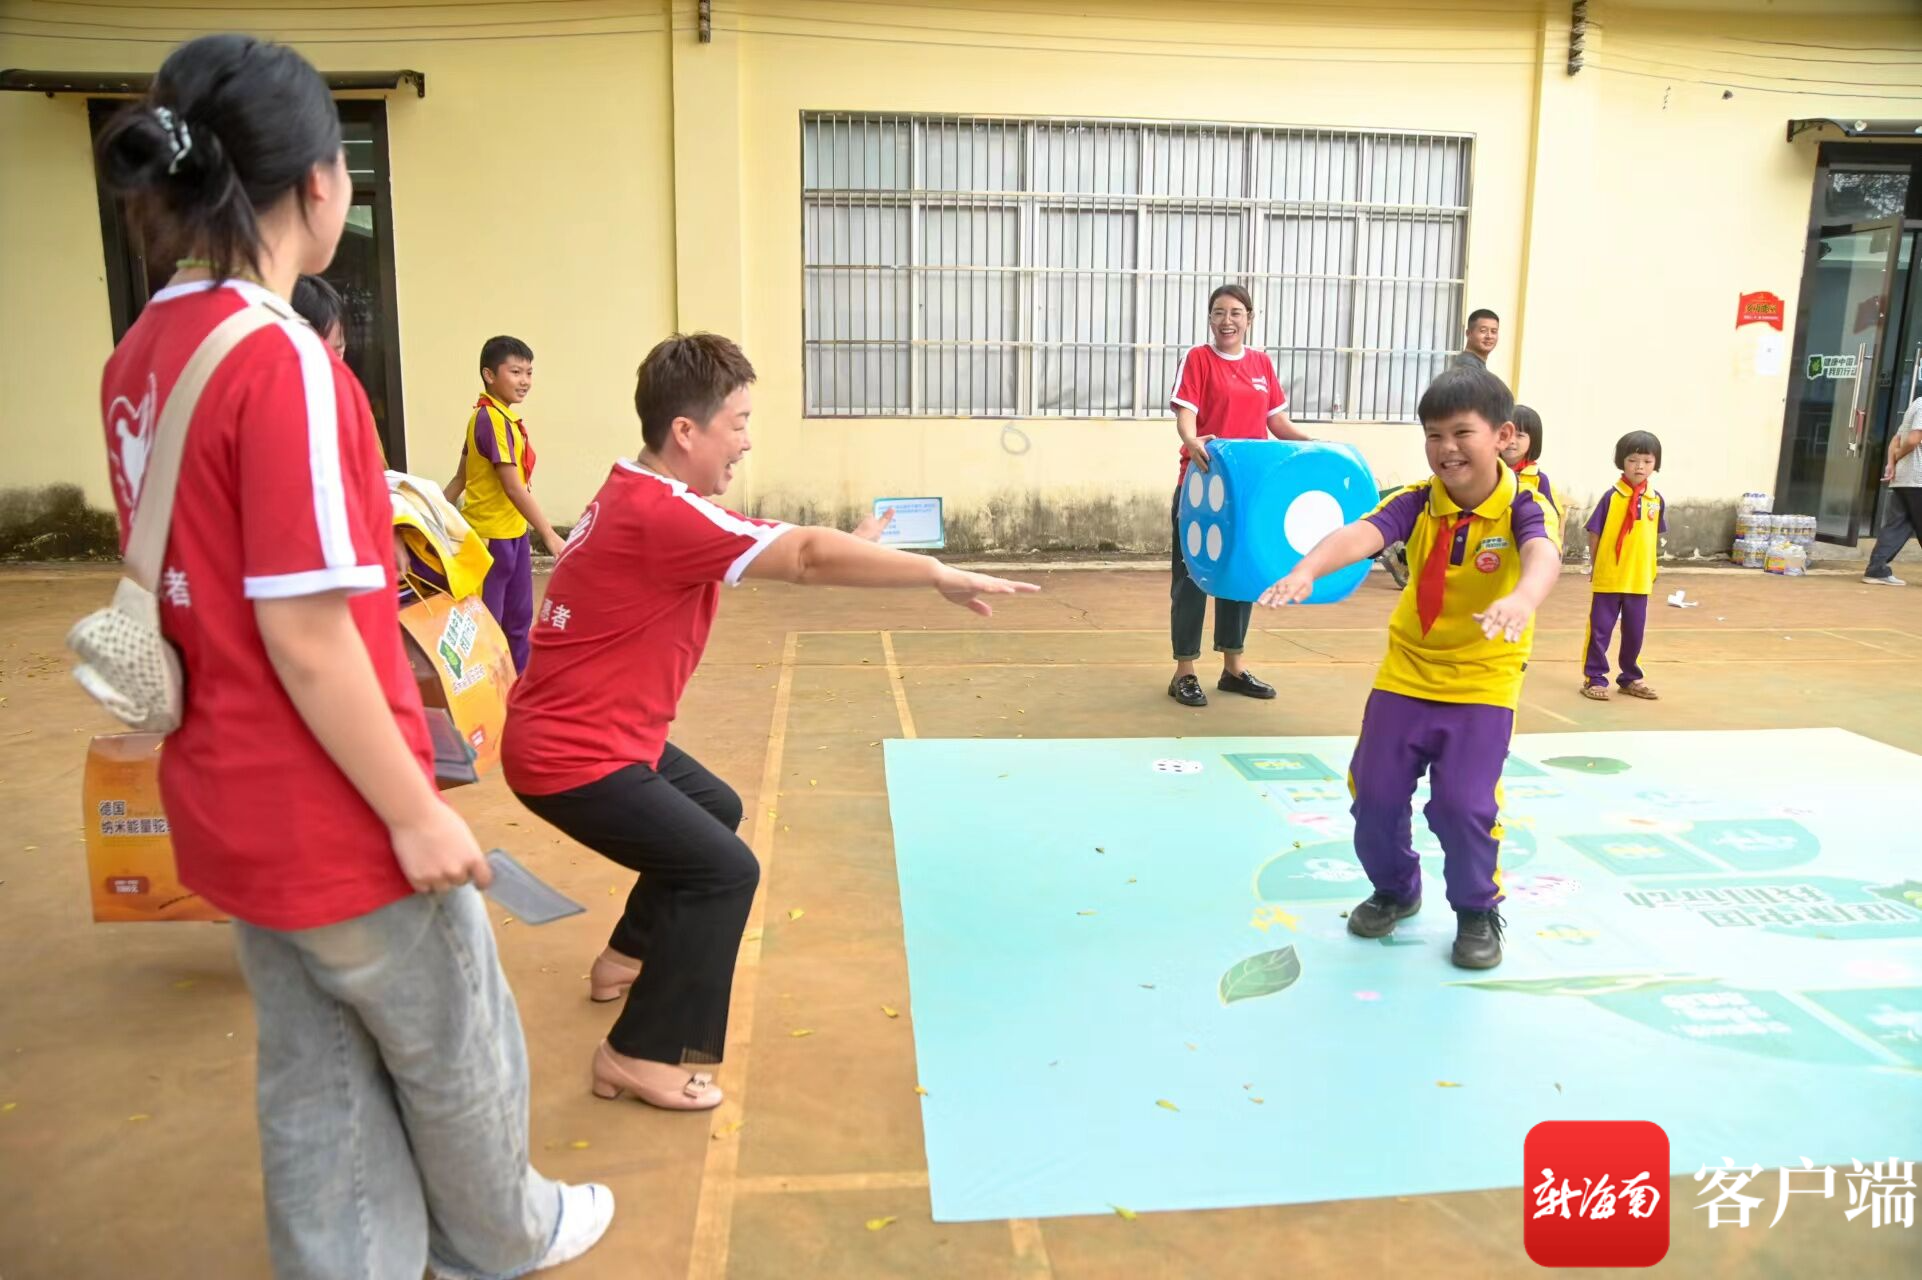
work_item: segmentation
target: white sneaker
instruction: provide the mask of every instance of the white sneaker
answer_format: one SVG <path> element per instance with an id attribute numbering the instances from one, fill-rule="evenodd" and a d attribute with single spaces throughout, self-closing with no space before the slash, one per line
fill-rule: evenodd
<path id="1" fill-rule="evenodd" d="M 556 1237 L 552 1245 L 531 1270 L 538 1271 L 560 1266 L 588 1252 L 602 1237 L 611 1223 L 615 1208 L 612 1192 L 605 1184 L 561 1184 L 561 1216 Z"/>
<path id="2" fill-rule="evenodd" d="M 614 1212 L 614 1201 L 610 1188 L 600 1184 L 560 1184 L 561 1209 L 554 1242 L 542 1257 L 524 1274 L 558 1267 L 588 1252 L 601 1238 L 611 1223 Z M 434 1280 L 471 1280 L 470 1273 L 446 1269 L 430 1262 L 429 1272 Z"/>
<path id="3" fill-rule="evenodd" d="M 1864 576 L 1863 582 L 1867 584 L 1900 587 L 1907 585 L 1905 581 L 1890 574 L 1890 575 L 1880 577 Z"/>

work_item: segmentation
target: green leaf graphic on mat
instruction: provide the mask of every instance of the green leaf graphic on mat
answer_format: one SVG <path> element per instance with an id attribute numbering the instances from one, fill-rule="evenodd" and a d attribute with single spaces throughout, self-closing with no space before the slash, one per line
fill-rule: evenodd
<path id="1" fill-rule="evenodd" d="M 1446 984 L 1484 990 L 1544 996 L 1565 996 L 1590 997 L 1702 983 L 1707 980 L 1691 976 L 1643 973 L 1574 976 L 1535 979 L 1481 980 Z"/>
<path id="2" fill-rule="evenodd" d="M 1224 1005 L 1276 993 L 1290 986 L 1300 977 L 1301 967 L 1294 946 L 1257 954 L 1239 961 L 1223 974 L 1219 984 L 1219 995 Z"/>
<path id="3" fill-rule="evenodd" d="M 1878 885 L 1871 887 L 1870 892 L 1875 896 L 1916 908 L 1922 908 L 1922 881 L 1909 880 L 1899 884 Z"/>
<path id="4" fill-rule="evenodd" d="M 1582 756 L 1563 756 L 1545 759 L 1542 763 L 1555 768 L 1571 772 L 1584 772 L 1599 775 L 1613 775 L 1628 771 L 1631 767 L 1628 763 L 1614 758 Z"/>

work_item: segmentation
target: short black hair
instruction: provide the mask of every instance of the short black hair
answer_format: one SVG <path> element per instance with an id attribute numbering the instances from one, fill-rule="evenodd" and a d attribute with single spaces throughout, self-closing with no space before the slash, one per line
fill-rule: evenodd
<path id="1" fill-rule="evenodd" d="M 518 338 L 503 335 L 490 338 L 482 347 L 480 357 L 480 370 L 485 371 L 497 370 L 502 363 L 511 358 L 531 362 L 535 358 L 532 348 Z"/>
<path id="2" fill-rule="evenodd" d="M 675 334 L 655 345 L 638 369 L 634 404 L 641 422 L 644 446 L 657 451 L 667 443 L 673 420 L 683 417 L 704 424 L 713 418 L 726 399 L 736 390 L 755 381 L 755 370 L 741 349 L 727 337 L 699 331 L 693 334 Z"/>
<path id="3" fill-rule="evenodd" d="M 1495 428 L 1513 420 L 1514 400 L 1511 391 L 1499 377 L 1483 368 L 1456 367 L 1446 370 L 1431 383 L 1420 399 L 1417 412 L 1424 425 L 1447 419 L 1463 412 L 1474 412 Z"/>
<path id="4" fill-rule="evenodd" d="M 1542 450 L 1542 422 L 1539 414 L 1529 406 L 1517 404 L 1513 407 L 1511 419 L 1518 431 L 1527 433 L 1529 440 L 1529 446 L 1525 454 L 1525 462 L 1532 463 L 1539 461 Z"/>
<path id="5" fill-rule="evenodd" d="M 1486 319 L 1493 320 L 1500 324 L 1500 318 L 1493 310 L 1482 308 L 1471 312 L 1467 318 L 1464 329 L 1472 329 L 1479 320 Z"/>
<path id="6" fill-rule="evenodd" d="M 1627 433 L 1618 441 L 1615 452 L 1615 466 L 1623 469 L 1630 454 L 1651 454 L 1655 460 L 1655 469 L 1659 471 L 1662 463 L 1662 447 L 1658 437 L 1644 429 Z"/>
<path id="7" fill-rule="evenodd" d="M 335 325 L 343 324 L 343 300 L 334 286 L 322 276 L 302 275 L 297 279 L 291 298 L 291 306 L 323 339 Z"/>

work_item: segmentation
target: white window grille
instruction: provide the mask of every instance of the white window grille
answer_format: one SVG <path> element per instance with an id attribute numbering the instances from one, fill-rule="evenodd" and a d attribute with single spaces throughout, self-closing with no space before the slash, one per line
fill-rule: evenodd
<path id="1" fill-rule="evenodd" d="M 1472 141 L 1460 135 L 1176 123 L 811 113 L 802 117 L 805 404 L 809 416 L 1161 417 L 1181 353 L 1206 339 L 1205 299 L 1218 283 L 1241 282 L 1255 299 L 1254 341 L 1272 357 L 1298 420 L 1411 420 L 1421 391 L 1460 346 Z"/>

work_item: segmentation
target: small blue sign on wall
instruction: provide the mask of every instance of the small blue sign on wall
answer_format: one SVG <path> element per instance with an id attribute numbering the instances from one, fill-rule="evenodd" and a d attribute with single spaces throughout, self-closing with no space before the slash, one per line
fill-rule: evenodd
<path id="1" fill-rule="evenodd" d="M 945 529 L 942 498 L 938 497 L 918 497 L 914 498 L 879 498 L 873 502 L 873 514 L 877 519 L 892 509 L 893 517 L 878 539 L 881 545 L 905 549 L 945 549 Z"/>

